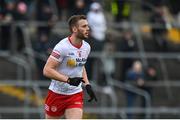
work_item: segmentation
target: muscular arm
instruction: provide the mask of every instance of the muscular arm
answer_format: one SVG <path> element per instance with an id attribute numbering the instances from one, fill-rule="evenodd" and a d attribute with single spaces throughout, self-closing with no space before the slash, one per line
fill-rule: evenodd
<path id="1" fill-rule="evenodd" d="M 59 62 L 50 57 L 49 57 L 44 67 L 43 72 L 44 76 L 45 76 L 49 78 L 57 80 L 63 82 L 67 82 L 68 77 L 62 74 L 57 71 L 57 67 L 61 64 Z"/>
<path id="2" fill-rule="evenodd" d="M 88 94 L 90 97 L 91 98 L 87 101 L 90 102 L 93 100 L 97 101 L 96 95 L 95 94 L 89 82 L 86 71 L 85 67 L 83 67 L 83 79 L 85 83 L 84 82 L 86 90 Z"/>
<path id="3" fill-rule="evenodd" d="M 85 85 L 90 84 L 88 79 L 86 70 L 84 66 L 83 67 L 83 76 L 82 74 L 83 78 L 83 79 L 85 83 L 84 82 Z"/>

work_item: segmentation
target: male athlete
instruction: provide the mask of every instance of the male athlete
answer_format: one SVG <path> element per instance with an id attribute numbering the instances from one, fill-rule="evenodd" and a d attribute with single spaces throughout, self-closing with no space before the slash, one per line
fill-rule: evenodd
<path id="1" fill-rule="evenodd" d="M 68 21 L 70 32 L 71 30 L 71 35 L 61 40 L 54 48 L 44 67 L 43 72 L 45 76 L 50 78 L 52 79 L 51 84 L 50 83 L 48 94 L 45 103 L 45 117 L 49 119 L 57 119 L 64 115 L 66 119 L 81 119 L 83 114 L 83 95 L 82 88 L 81 86 L 83 81 L 87 92 L 90 97 L 91 98 L 87 101 L 91 101 L 93 100 L 97 101 L 96 97 L 89 82 L 84 64 L 86 63 L 88 55 L 89 55 L 90 51 L 90 45 L 86 42 L 83 40 L 88 38 L 89 34 L 89 28 L 88 23 L 86 19 L 86 16 L 82 15 L 75 15 L 71 17 L 70 17 Z"/>

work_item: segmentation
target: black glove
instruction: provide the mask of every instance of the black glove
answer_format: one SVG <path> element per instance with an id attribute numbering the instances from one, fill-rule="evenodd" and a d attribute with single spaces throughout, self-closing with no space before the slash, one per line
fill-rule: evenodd
<path id="1" fill-rule="evenodd" d="M 85 86 L 87 92 L 90 97 L 91 98 L 87 101 L 90 102 L 94 99 L 97 103 L 97 99 L 92 89 L 91 84 L 90 86 L 89 84 Z"/>
<path id="2" fill-rule="evenodd" d="M 84 82 L 82 77 L 76 77 L 72 78 L 68 78 L 67 83 L 74 86 L 78 86 L 81 82 Z"/>

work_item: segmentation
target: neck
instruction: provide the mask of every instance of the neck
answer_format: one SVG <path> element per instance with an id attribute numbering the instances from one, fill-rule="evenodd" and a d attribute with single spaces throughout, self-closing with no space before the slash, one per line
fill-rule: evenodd
<path id="1" fill-rule="evenodd" d="M 77 38 L 73 33 L 69 38 L 70 41 L 72 45 L 78 48 L 80 48 L 82 44 L 82 39 Z"/>
<path id="2" fill-rule="evenodd" d="M 82 39 L 77 38 L 73 33 L 70 37 L 71 43 L 74 45 L 81 45 L 82 43 Z"/>

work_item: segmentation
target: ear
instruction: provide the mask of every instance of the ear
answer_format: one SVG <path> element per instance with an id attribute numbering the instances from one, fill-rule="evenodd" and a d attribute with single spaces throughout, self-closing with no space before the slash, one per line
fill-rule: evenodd
<path id="1" fill-rule="evenodd" d="M 75 32 L 77 32 L 77 28 L 74 26 L 73 28 L 72 26 L 72 31 Z"/>

